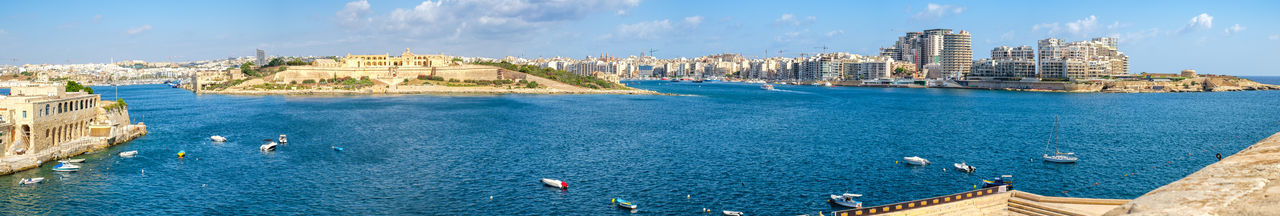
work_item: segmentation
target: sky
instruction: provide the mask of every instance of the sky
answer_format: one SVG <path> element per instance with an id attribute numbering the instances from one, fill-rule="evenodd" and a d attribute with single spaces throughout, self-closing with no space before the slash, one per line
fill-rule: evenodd
<path id="1" fill-rule="evenodd" d="M 529 58 L 561 56 L 579 58 L 607 53 L 619 57 L 651 53 L 660 58 L 694 57 L 722 53 L 739 53 L 749 57 L 798 56 L 802 53 L 835 52 L 874 55 L 907 32 L 938 28 L 969 31 L 973 36 L 974 59 L 987 58 L 992 47 L 1034 45 L 1039 38 L 1056 37 L 1074 41 L 1100 37 L 1119 37 L 1120 50 L 1130 56 L 1131 72 L 1172 73 L 1185 69 L 1214 74 L 1280 76 L 1280 70 L 1267 64 L 1280 48 L 1280 2 L 1276 1 L 956 1 L 842 1 L 602 0 L 515 0 L 261 1 L 191 1 L 0 1 L 0 64 L 27 64 L 104 63 L 115 60 L 174 61 L 204 60 L 254 55 L 255 48 L 276 56 L 324 56 L 354 54 L 399 54 L 409 47 L 414 53 L 493 57 L 515 56 Z"/>

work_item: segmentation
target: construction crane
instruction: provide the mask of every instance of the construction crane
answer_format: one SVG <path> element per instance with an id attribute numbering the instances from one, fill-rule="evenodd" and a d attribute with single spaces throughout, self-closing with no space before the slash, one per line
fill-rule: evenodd
<path id="1" fill-rule="evenodd" d="M 648 54 L 649 52 L 649 56 L 654 56 L 654 52 L 659 51 L 655 49 L 649 49 Z"/>
<path id="2" fill-rule="evenodd" d="M 827 53 L 827 52 L 829 48 L 825 45 L 824 45 L 820 47 L 813 47 L 816 49 L 822 49 L 823 51 L 823 53 Z"/>

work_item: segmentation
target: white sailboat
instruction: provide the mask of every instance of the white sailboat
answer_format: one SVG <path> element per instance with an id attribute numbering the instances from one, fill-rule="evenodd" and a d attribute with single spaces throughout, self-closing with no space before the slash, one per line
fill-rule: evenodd
<path id="1" fill-rule="evenodd" d="M 1045 161 L 1059 163 L 1075 163 L 1078 159 L 1073 152 L 1060 152 L 1056 145 L 1057 136 L 1056 132 L 1059 126 L 1058 117 L 1055 116 L 1054 126 L 1050 138 L 1047 142 L 1046 147 L 1045 154 L 1042 156 Z M 1054 145 L 1054 154 L 1050 155 L 1048 150 L 1050 145 Z"/>

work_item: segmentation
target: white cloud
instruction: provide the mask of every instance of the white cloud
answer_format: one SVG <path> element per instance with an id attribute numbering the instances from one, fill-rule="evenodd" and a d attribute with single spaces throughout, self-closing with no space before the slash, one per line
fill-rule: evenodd
<path id="1" fill-rule="evenodd" d="M 1224 30 L 1227 35 L 1232 35 L 1241 31 L 1245 30 L 1247 28 L 1235 23 L 1233 26 L 1228 27 Z"/>
<path id="2" fill-rule="evenodd" d="M 685 22 L 686 23 L 690 25 L 696 26 L 702 23 L 704 19 L 702 16 L 694 16 L 690 17 L 686 17 L 684 20 Z"/>
<path id="3" fill-rule="evenodd" d="M 626 10 L 618 10 L 616 13 L 616 15 L 621 16 L 625 16 L 629 15 L 629 12 Z"/>
<path id="4" fill-rule="evenodd" d="M 336 22 L 345 25 L 367 23 L 365 29 L 353 29 L 353 31 L 376 30 L 396 34 L 403 34 L 409 36 L 496 39 L 523 37 L 522 34 L 545 31 L 563 22 L 583 19 L 592 14 L 607 13 L 618 11 L 624 11 L 639 5 L 639 0 L 614 1 L 608 0 L 554 1 L 518 0 L 427 0 L 411 8 L 397 8 L 384 15 L 373 14 L 369 9 L 367 0 L 348 2 L 346 7 L 337 13 Z"/>
<path id="5" fill-rule="evenodd" d="M 916 13 L 912 18 L 919 19 L 934 19 L 942 17 L 947 15 L 951 15 L 963 13 L 966 9 L 966 7 L 949 5 L 941 5 L 932 3 L 928 3 L 925 10 Z"/>
<path id="6" fill-rule="evenodd" d="M 336 13 L 337 21 L 340 24 L 350 26 L 358 25 L 372 20 L 368 16 L 371 12 L 371 6 L 367 0 L 356 1 L 348 2 L 344 7 L 344 8 Z"/>
<path id="7" fill-rule="evenodd" d="M 653 21 L 630 24 L 624 24 L 617 27 L 617 33 L 613 36 L 624 39 L 657 39 L 667 32 L 671 31 L 674 27 L 669 20 L 656 20 L 658 21 Z"/>
<path id="8" fill-rule="evenodd" d="M 1099 28 L 1097 17 L 1095 15 L 1091 15 L 1082 19 L 1067 23 L 1061 24 L 1056 22 L 1052 23 L 1044 23 L 1033 25 L 1032 30 L 1037 31 L 1044 30 L 1049 35 L 1061 35 L 1065 34 L 1083 37 L 1088 37 L 1098 32 Z M 1117 28 L 1121 25 L 1117 22 L 1107 27 L 1109 29 Z"/>
<path id="9" fill-rule="evenodd" d="M 1280 35 L 1271 35 L 1267 38 L 1270 40 L 1280 40 Z M 0 31 L 0 32 L 4 32 L 2 31 Z"/>
<path id="10" fill-rule="evenodd" d="M 1201 14 L 1191 18 L 1188 24 L 1178 31 L 1180 34 L 1189 32 L 1196 31 L 1206 30 L 1212 28 L 1213 17 L 1205 13 Z"/>
<path id="11" fill-rule="evenodd" d="M 125 33 L 131 35 L 135 35 L 146 32 L 151 30 L 153 28 L 148 24 L 146 25 L 145 25 L 128 29 Z"/>
<path id="12" fill-rule="evenodd" d="M 99 23 L 101 22 L 103 18 L 101 14 L 97 14 L 99 15 L 95 15 L 92 20 L 93 23 Z"/>
<path id="13" fill-rule="evenodd" d="M 811 24 L 816 21 L 817 18 L 814 16 L 807 16 L 802 19 L 793 14 L 782 14 L 781 17 L 775 20 L 775 24 L 788 24 L 798 26 Z"/>
<path id="14" fill-rule="evenodd" d="M 839 36 L 844 34 L 844 31 L 842 30 L 834 30 L 836 31 L 831 31 L 827 33 L 826 34 L 827 37 L 832 37 Z"/>

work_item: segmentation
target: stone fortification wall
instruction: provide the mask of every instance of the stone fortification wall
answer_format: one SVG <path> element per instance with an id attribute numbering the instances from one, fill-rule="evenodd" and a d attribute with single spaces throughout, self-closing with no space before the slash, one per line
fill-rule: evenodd
<path id="1" fill-rule="evenodd" d="M 285 71 L 278 73 L 268 79 L 273 82 L 303 82 L 307 80 L 316 80 L 347 77 L 357 78 L 362 77 L 368 77 L 374 79 L 404 79 L 415 78 L 421 75 L 426 76 L 438 76 L 447 79 L 470 80 L 495 80 L 499 78 L 498 69 L 491 67 L 464 65 L 460 66 L 430 67 L 401 67 L 397 68 L 383 67 L 364 67 L 360 68 L 350 67 L 330 67 L 304 66 L 290 67 Z"/>

